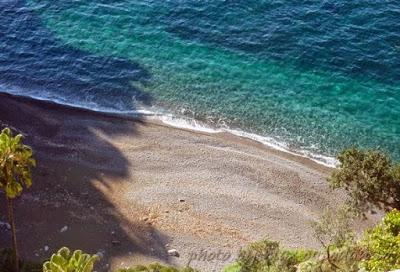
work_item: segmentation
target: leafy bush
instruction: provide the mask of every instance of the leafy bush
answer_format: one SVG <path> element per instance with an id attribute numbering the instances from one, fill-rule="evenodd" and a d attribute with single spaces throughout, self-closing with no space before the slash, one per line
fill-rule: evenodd
<path id="1" fill-rule="evenodd" d="M 364 242 L 371 255 L 369 259 L 362 262 L 361 266 L 368 271 L 375 272 L 382 272 L 396 269 L 400 269 L 400 211 L 394 210 L 387 214 L 379 224 L 365 235 Z"/>
<path id="2" fill-rule="evenodd" d="M 170 266 L 165 266 L 155 263 L 157 264 L 151 264 L 147 266 L 139 265 L 132 268 L 123 269 L 119 269 L 118 272 L 195 272 L 197 271 L 189 267 L 180 269 Z"/>
<path id="3" fill-rule="evenodd" d="M 400 209 L 400 164 L 393 164 L 389 157 L 385 154 L 379 151 L 369 150 L 360 150 L 356 148 L 352 148 L 342 152 L 338 157 L 341 164 L 339 168 L 334 171 L 332 175 L 328 180 L 333 188 L 342 188 L 346 190 L 350 197 L 349 203 L 353 208 L 362 213 L 375 208 L 389 210 L 393 208 Z"/>
<path id="4" fill-rule="evenodd" d="M 325 272 L 338 271 L 355 272 L 360 271 L 359 266 L 360 262 L 369 257 L 368 252 L 365 247 L 357 244 L 350 245 L 346 244 L 340 247 L 334 248 L 330 251 L 329 261 L 326 254 L 327 253 L 322 252 L 314 257 L 298 265 L 298 271 L 305 272 Z"/>
<path id="5" fill-rule="evenodd" d="M 326 248 L 331 245 L 338 247 L 340 247 L 347 243 L 352 242 L 355 236 L 352 230 L 351 225 L 352 225 L 354 216 L 351 212 L 347 206 L 343 206 L 334 210 L 329 208 L 324 210 L 324 212 L 318 221 L 311 223 L 314 231 L 314 235 L 321 244 Z"/>
<path id="6" fill-rule="evenodd" d="M 241 267 L 239 263 L 237 262 L 234 263 L 227 266 L 223 269 L 223 272 L 241 272 Z"/>
<path id="7" fill-rule="evenodd" d="M 71 254 L 69 248 L 63 247 L 56 253 L 51 256 L 50 260 L 43 264 L 43 272 L 92 272 L 94 264 L 100 258 L 96 255 L 91 255 L 83 253 L 81 250 L 76 250 Z"/>
<path id="8" fill-rule="evenodd" d="M 240 272 L 254 272 L 258 271 L 273 272 L 295 272 L 298 264 L 307 260 L 316 255 L 316 252 L 312 250 L 307 250 L 299 249 L 293 250 L 281 249 L 278 242 L 265 240 L 251 244 L 247 249 L 242 250 L 239 255 L 237 263 L 240 267 Z"/>

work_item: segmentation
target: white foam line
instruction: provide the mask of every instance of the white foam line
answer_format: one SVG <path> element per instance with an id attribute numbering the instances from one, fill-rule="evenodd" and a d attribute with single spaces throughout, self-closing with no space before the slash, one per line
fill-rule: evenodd
<path id="1" fill-rule="evenodd" d="M 261 136 L 259 135 L 238 130 L 226 128 L 213 128 L 205 124 L 193 119 L 180 118 L 176 116 L 172 115 L 155 115 L 155 118 L 162 121 L 165 124 L 174 127 L 183 129 L 187 129 L 204 132 L 211 133 L 218 133 L 225 132 L 241 137 L 247 138 L 261 143 L 271 148 L 293 155 L 298 156 L 309 159 L 319 164 L 323 165 L 327 167 L 334 168 L 338 166 L 338 162 L 335 158 L 316 154 L 310 152 L 305 150 L 298 150 L 294 151 L 290 150 L 285 143 L 277 141 L 270 137 Z"/>
<path id="2" fill-rule="evenodd" d="M 19 96 L 29 97 L 37 100 L 53 102 L 58 104 L 86 109 L 98 112 L 113 113 L 125 115 L 143 115 L 149 118 L 158 120 L 167 125 L 178 128 L 210 133 L 217 133 L 226 132 L 241 137 L 248 138 L 261 143 L 271 148 L 297 156 L 309 159 L 324 166 L 334 168 L 338 166 L 338 162 L 335 158 L 316 154 L 305 150 L 291 150 L 284 142 L 280 142 L 270 137 L 261 136 L 259 135 L 238 130 L 226 128 L 213 128 L 197 120 L 179 117 L 161 109 L 153 110 L 143 108 L 136 110 L 118 110 L 101 107 L 94 103 L 86 104 L 75 104 L 68 102 L 63 99 L 57 98 L 45 91 L 40 91 L 41 95 L 38 95 L 38 92 L 26 92 L 26 90 L 19 90 L 14 87 L 5 89 L 4 86 L 0 86 L 0 91 L 3 92 Z"/>

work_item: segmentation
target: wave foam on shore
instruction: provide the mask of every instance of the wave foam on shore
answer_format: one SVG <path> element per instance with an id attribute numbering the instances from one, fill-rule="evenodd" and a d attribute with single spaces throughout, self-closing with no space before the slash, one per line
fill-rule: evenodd
<path id="1" fill-rule="evenodd" d="M 29 97 L 38 100 L 47 101 L 67 106 L 81 108 L 93 111 L 132 116 L 142 116 L 150 120 L 159 121 L 166 125 L 177 128 L 186 129 L 208 133 L 229 133 L 239 137 L 247 138 L 261 143 L 271 148 L 297 156 L 303 157 L 325 166 L 333 168 L 338 166 L 338 162 L 335 158 L 318 154 L 305 150 L 294 150 L 288 147 L 286 143 L 278 141 L 271 137 L 263 136 L 243 131 L 238 129 L 224 128 L 215 128 L 205 123 L 195 119 L 176 115 L 171 113 L 164 109 L 148 108 L 143 107 L 135 110 L 121 110 L 106 108 L 99 105 L 91 101 L 76 101 L 72 103 L 62 98 L 54 96 L 50 92 L 43 90 L 37 91 L 34 90 L 28 91 L 14 87 L 12 88 L 0 85 L 0 92 L 8 93 L 12 95 Z"/>

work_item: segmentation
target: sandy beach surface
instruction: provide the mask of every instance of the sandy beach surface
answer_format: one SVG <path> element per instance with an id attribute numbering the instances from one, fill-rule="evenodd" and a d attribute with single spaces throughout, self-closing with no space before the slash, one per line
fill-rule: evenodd
<path id="1" fill-rule="evenodd" d="M 47 258 L 60 247 L 65 246 L 103 255 L 97 271 L 105 271 L 140 263 L 160 262 L 176 265 L 189 264 L 204 271 L 219 271 L 225 264 L 233 261 L 239 249 L 249 243 L 267 237 L 276 240 L 289 247 L 320 247 L 313 237 L 310 221 L 317 219 L 323 209 L 328 206 L 337 207 L 343 200 L 343 195 L 330 191 L 325 180 L 331 170 L 306 159 L 270 149 L 256 142 L 227 134 L 209 134 L 174 128 L 159 123 L 78 109 L 30 99 L 0 94 L 0 126 L 9 126 L 26 136 L 26 142 L 34 148 L 38 166 L 34 171 L 34 185 L 15 202 L 20 252 L 24 258 L 41 261 Z M 9 244 L 9 232 L 4 228 L 0 228 L 0 245 Z M 1 201 L 0 221 L 6 221 L 4 201 Z M 180 257 L 168 256 L 169 249 L 175 249 Z"/>

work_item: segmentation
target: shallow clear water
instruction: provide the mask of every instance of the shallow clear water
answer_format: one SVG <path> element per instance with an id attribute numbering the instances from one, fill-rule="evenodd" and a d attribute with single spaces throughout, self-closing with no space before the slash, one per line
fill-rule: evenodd
<path id="1" fill-rule="evenodd" d="M 389 152 L 396 160 L 400 157 L 400 2 L 396 1 L 135 1 L 49 1 L 0 1 L 0 83 L 4 90 L 17 90 L 21 94 L 39 96 L 81 106 L 120 111 L 128 111 L 145 106 L 162 107 L 179 114 L 200 119 L 216 127 L 229 127 L 268 137 L 287 144 L 289 148 L 330 156 L 351 145 L 366 147 L 379 147 Z"/>

